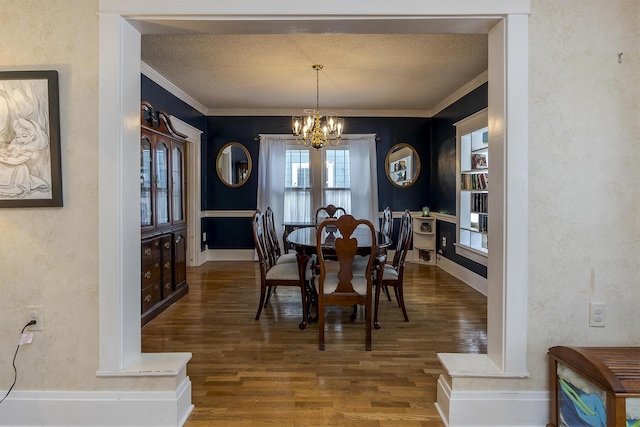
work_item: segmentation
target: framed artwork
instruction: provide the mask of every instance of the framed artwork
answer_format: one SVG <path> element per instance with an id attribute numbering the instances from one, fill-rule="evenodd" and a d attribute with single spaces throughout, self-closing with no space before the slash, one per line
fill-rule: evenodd
<path id="1" fill-rule="evenodd" d="M 44 71 L 8 71 L 0 72 L 0 208 L 23 207 L 62 207 L 62 188 L 59 109 L 58 72 L 54 70 Z"/>

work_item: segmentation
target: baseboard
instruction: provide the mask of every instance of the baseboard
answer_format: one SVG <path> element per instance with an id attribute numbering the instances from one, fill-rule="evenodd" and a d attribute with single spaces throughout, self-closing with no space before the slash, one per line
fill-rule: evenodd
<path id="1" fill-rule="evenodd" d="M 441 268 L 447 272 L 465 283 L 484 295 L 487 296 L 488 292 L 488 284 L 487 279 L 471 271 L 441 255 L 438 255 L 436 260 L 437 266 Z"/>
<path id="2" fill-rule="evenodd" d="M 476 427 L 485 426 L 498 427 L 502 426 L 509 427 L 541 427 L 547 425 L 549 418 L 549 392 L 513 391 L 453 391 L 446 380 L 441 375 L 437 383 L 437 400 L 436 407 L 446 427 Z"/>
<path id="3" fill-rule="evenodd" d="M 207 261 L 256 261 L 255 253 L 256 255 L 255 249 L 209 249 L 204 252 Z"/>
<path id="4" fill-rule="evenodd" d="M 47 427 L 52 426 L 83 427 L 95 426 L 114 427 L 137 426 L 180 427 L 184 425 L 194 406 L 191 402 L 191 382 L 187 376 L 175 391 L 77 391 L 72 392 L 58 391 L 13 391 L 2 404 L 0 426 L 6 427 L 29 426 Z"/>

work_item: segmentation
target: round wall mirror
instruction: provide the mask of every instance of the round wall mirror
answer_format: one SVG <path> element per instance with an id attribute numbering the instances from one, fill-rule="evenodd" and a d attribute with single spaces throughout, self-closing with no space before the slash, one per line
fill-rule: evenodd
<path id="1" fill-rule="evenodd" d="M 419 157 L 415 149 L 407 143 L 398 143 L 391 148 L 387 154 L 385 161 L 386 174 L 391 183 L 395 186 L 401 188 L 405 188 L 411 186 L 416 180 L 420 173 L 421 166 Z"/>
<path id="2" fill-rule="evenodd" d="M 252 167 L 252 162 L 251 157 L 247 149 L 241 144 L 237 142 L 230 142 L 223 146 L 217 155 L 216 164 L 216 169 L 219 179 L 226 185 L 233 188 L 243 185 L 248 179 L 251 173 Z"/>

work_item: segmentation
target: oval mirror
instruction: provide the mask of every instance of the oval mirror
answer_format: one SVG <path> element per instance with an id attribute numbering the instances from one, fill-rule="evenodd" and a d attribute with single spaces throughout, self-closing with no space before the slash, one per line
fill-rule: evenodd
<path id="1" fill-rule="evenodd" d="M 230 142 L 223 146 L 218 153 L 216 161 L 216 169 L 219 179 L 226 185 L 233 188 L 243 185 L 248 179 L 251 173 L 252 167 L 252 162 L 251 157 L 247 149 L 241 144 L 237 142 Z"/>
<path id="2" fill-rule="evenodd" d="M 385 161 L 386 174 L 391 183 L 396 187 L 405 188 L 410 186 L 415 182 L 419 175 L 421 167 L 419 156 L 413 147 L 406 143 L 398 143 L 391 148 L 387 154 Z"/>

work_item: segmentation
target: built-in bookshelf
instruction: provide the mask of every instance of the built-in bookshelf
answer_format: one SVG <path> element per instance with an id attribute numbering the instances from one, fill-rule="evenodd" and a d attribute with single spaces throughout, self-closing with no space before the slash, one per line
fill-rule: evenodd
<path id="1" fill-rule="evenodd" d="M 457 176 L 459 177 L 457 185 L 457 232 L 456 253 L 480 263 L 486 265 L 488 254 L 488 240 L 489 230 L 488 226 L 489 210 L 488 202 L 489 188 L 489 163 L 488 124 L 487 110 L 485 109 L 456 123 L 457 154 L 458 158 L 457 167 Z"/>

